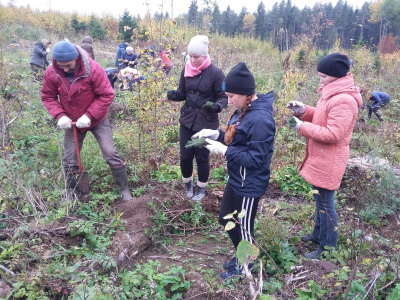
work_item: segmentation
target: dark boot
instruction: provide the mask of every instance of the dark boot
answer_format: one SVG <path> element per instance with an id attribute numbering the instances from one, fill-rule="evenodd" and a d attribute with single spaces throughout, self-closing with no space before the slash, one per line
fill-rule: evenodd
<path id="1" fill-rule="evenodd" d="M 319 249 L 316 249 L 318 250 L 312 252 L 306 253 L 303 255 L 307 258 L 312 259 L 318 259 L 322 258 L 322 255 L 323 251 Z"/>
<path id="2" fill-rule="evenodd" d="M 375 114 L 380 122 L 383 122 L 384 121 L 381 115 L 377 113 L 375 113 Z"/>
<path id="3" fill-rule="evenodd" d="M 69 193 L 74 193 L 78 195 L 80 194 L 79 187 L 78 188 L 79 173 L 77 172 L 73 172 L 66 172 L 65 175 L 66 184 L 66 188 Z"/>
<path id="4" fill-rule="evenodd" d="M 193 201 L 200 202 L 206 195 L 205 187 L 203 187 L 197 186 L 197 189 L 195 194 L 192 199 Z"/>
<path id="5" fill-rule="evenodd" d="M 193 196 L 193 180 L 190 180 L 192 181 L 186 182 L 184 183 L 185 187 L 186 196 L 189 198 L 192 198 Z"/>
<path id="6" fill-rule="evenodd" d="M 301 241 L 306 243 L 308 242 L 312 242 L 316 244 L 320 244 L 319 243 L 318 239 L 314 238 L 315 237 L 311 234 L 304 236 L 301 237 Z"/>
<path id="7" fill-rule="evenodd" d="M 128 186 L 128 178 L 127 174 L 126 165 L 123 166 L 115 168 L 110 168 L 114 179 L 117 185 L 117 189 L 120 195 L 122 196 L 123 200 L 131 200 L 132 198 Z"/>

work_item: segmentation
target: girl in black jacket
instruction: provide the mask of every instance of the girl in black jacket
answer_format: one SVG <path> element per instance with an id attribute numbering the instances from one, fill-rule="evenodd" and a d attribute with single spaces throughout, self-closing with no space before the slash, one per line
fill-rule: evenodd
<path id="1" fill-rule="evenodd" d="M 254 222 L 260 197 L 264 194 L 268 186 L 270 175 L 270 165 L 273 149 L 275 130 L 275 124 L 272 113 L 274 96 L 273 92 L 266 94 L 255 94 L 255 79 L 244 63 L 240 62 L 226 76 L 223 88 L 228 96 L 228 100 L 236 109 L 229 121 L 227 131 L 205 129 L 194 135 L 193 138 L 205 138 L 208 144 L 206 147 L 210 152 L 224 155 L 226 159 L 229 178 L 223 195 L 219 218 L 220 225 L 225 226 L 228 221 L 223 218 L 236 210 L 239 214 L 244 208 L 245 216 L 240 219 L 241 226 L 237 225 L 227 233 L 236 249 L 241 240 L 246 240 L 252 244 L 254 237 Z M 236 257 L 222 265 L 227 270 L 219 275 L 225 279 L 242 274 L 243 270 L 238 264 Z M 236 213 L 235 218 L 239 218 Z"/>
<path id="2" fill-rule="evenodd" d="M 223 73 L 219 68 L 212 64 L 208 51 L 208 46 L 209 42 L 207 36 L 198 35 L 192 38 L 188 46 L 188 52 L 191 59 L 186 65 L 181 74 L 178 89 L 168 91 L 167 96 L 168 100 L 177 101 L 185 101 L 181 108 L 180 123 L 180 163 L 183 180 L 187 197 L 195 201 L 201 201 L 206 194 L 205 189 L 208 182 L 209 172 L 209 151 L 204 148 L 185 148 L 186 144 L 194 134 L 205 128 L 217 129 L 219 125 L 218 113 L 226 106 L 228 101 L 226 95 L 222 89 L 222 84 L 225 77 Z M 198 173 L 198 177 L 196 194 L 193 196 L 193 159 L 196 158 Z"/>

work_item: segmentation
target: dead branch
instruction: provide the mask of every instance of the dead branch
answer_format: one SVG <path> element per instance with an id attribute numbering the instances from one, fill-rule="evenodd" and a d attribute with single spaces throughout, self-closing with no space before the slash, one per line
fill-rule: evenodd
<path id="1" fill-rule="evenodd" d="M 187 300 L 195 299 L 196 298 L 202 295 L 207 294 L 208 294 L 208 292 L 205 292 L 201 293 L 186 299 Z"/>
<path id="2" fill-rule="evenodd" d="M 184 263 L 180 258 L 182 257 L 180 256 L 174 256 L 170 257 L 160 256 L 146 256 L 146 258 L 151 259 L 169 259 L 183 263 Z"/>
<path id="3" fill-rule="evenodd" d="M 11 276 L 15 277 L 16 275 L 16 274 L 1 264 L 0 265 L 0 269 L 1 269 L 6 272 L 10 274 Z"/>
<path id="4" fill-rule="evenodd" d="M 243 265 L 244 271 L 249 284 L 249 299 L 251 300 L 255 300 L 262 291 L 262 285 L 263 287 L 262 280 L 262 262 L 261 260 L 259 261 L 260 265 L 260 269 L 258 279 L 254 280 L 254 279 L 251 273 L 248 268 L 248 264 Z"/>
<path id="5" fill-rule="evenodd" d="M 189 248 L 185 248 L 188 250 L 192 252 L 193 252 L 209 256 L 210 255 L 214 255 L 212 254 L 201 251 Z"/>

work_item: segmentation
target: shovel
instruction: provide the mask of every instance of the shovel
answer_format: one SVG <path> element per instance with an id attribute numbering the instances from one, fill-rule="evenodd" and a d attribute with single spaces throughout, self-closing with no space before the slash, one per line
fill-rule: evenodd
<path id="1" fill-rule="evenodd" d="M 77 134 L 77 131 L 76 122 L 71 122 L 72 127 L 73 127 L 75 143 L 76 145 L 76 149 L 78 160 L 80 173 L 78 178 L 77 187 L 80 191 L 80 192 L 83 197 L 87 197 L 89 194 L 89 181 L 88 172 L 83 170 L 81 162 L 79 146 Z"/>

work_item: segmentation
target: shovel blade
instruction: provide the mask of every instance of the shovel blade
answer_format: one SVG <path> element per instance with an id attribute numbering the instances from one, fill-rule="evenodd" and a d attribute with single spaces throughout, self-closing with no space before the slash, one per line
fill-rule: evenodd
<path id="1" fill-rule="evenodd" d="M 89 172 L 83 171 L 79 176 L 78 186 L 80 191 L 82 195 L 89 195 L 90 191 L 89 186 L 89 180 L 88 173 Z"/>

